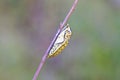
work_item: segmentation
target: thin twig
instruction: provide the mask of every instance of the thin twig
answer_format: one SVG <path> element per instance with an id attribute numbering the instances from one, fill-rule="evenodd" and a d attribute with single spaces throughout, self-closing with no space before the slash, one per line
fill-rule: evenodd
<path id="1" fill-rule="evenodd" d="M 50 50 L 52 47 L 57 38 L 65 24 L 66 24 L 70 16 L 74 10 L 78 2 L 78 0 L 75 0 L 72 7 L 71 8 L 69 12 L 65 18 L 63 22 L 60 26 L 60 27 L 57 32 L 51 43 L 45 53 L 44 56 L 43 56 L 41 61 L 34 75 L 32 80 L 37 80 L 37 79 L 42 67 L 46 60 L 49 52 L 50 52 Z"/>

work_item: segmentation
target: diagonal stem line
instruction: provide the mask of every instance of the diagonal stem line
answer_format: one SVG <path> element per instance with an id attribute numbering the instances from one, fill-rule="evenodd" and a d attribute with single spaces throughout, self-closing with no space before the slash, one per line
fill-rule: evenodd
<path id="1" fill-rule="evenodd" d="M 32 80 L 37 80 L 37 79 L 42 67 L 44 64 L 47 58 L 48 54 L 50 51 L 57 38 L 65 24 L 66 24 L 73 11 L 74 11 L 76 6 L 78 2 L 78 0 L 74 0 L 74 2 L 70 10 L 64 20 L 62 24 L 60 24 L 60 27 L 57 32 L 51 43 L 43 56 L 41 62 L 40 62 L 38 67 L 34 75 Z"/>
<path id="2" fill-rule="evenodd" d="M 59 27 L 61 28 L 66 24 L 73 11 L 74 11 L 76 6 L 78 2 L 78 0 L 75 0 L 69 12 L 65 18 L 61 26 Z"/>

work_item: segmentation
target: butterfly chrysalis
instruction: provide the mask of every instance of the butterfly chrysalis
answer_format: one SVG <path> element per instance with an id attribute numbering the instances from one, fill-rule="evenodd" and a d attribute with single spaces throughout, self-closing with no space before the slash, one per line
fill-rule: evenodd
<path id="1" fill-rule="evenodd" d="M 71 30 L 68 24 L 67 25 L 63 27 L 55 42 L 48 55 L 48 58 L 53 57 L 59 54 L 60 52 L 61 54 L 61 52 L 68 44 L 68 42 L 72 34 Z"/>

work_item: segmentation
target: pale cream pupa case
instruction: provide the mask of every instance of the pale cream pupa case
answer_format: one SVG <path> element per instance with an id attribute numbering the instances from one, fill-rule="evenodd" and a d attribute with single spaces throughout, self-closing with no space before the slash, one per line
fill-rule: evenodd
<path id="1" fill-rule="evenodd" d="M 68 44 L 70 38 L 72 34 L 72 32 L 68 24 L 67 25 L 63 27 L 55 42 L 48 55 L 48 58 L 53 57 L 61 53 L 61 52 Z"/>

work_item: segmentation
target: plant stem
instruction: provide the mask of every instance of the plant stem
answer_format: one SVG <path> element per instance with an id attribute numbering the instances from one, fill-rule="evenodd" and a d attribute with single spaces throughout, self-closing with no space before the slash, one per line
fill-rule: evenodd
<path id="1" fill-rule="evenodd" d="M 75 0 L 72 7 L 71 8 L 69 12 L 65 18 L 63 22 L 64 23 L 61 23 L 59 28 L 56 34 L 48 48 L 43 56 L 41 61 L 34 75 L 32 80 L 37 80 L 37 79 L 42 67 L 44 64 L 47 58 L 48 54 L 50 51 L 53 45 L 61 31 L 64 26 L 67 22 L 69 18 L 74 10 L 78 2 L 78 0 Z"/>

